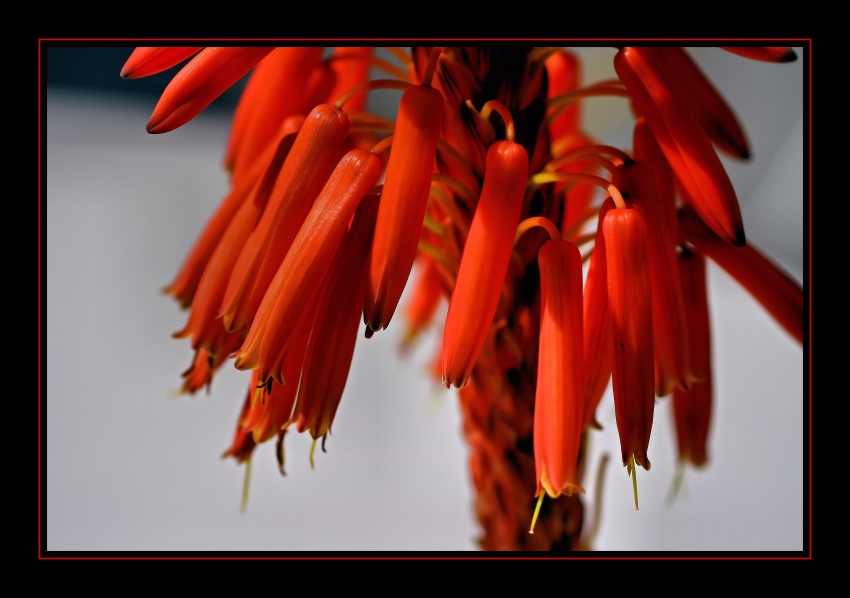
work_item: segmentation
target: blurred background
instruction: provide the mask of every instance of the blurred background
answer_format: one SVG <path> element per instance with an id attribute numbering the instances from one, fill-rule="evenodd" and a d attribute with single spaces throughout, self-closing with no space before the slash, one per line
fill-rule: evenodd
<path id="1" fill-rule="evenodd" d="M 192 356 L 188 341 L 170 338 L 184 325 L 186 314 L 159 290 L 170 283 L 207 219 L 229 189 L 221 160 L 242 81 L 190 123 L 166 135 L 148 135 L 144 128 L 159 96 L 179 67 L 146 79 L 122 80 L 118 73 L 134 48 L 47 45 L 41 64 L 46 70 L 47 379 L 47 550 L 475 551 L 478 529 L 456 397 L 426 375 L 441 339 L 435 326 L 408 356 L 399 356 L 401 323 L 368 339 L 359 338 L 352 370 L 325 453 L 317 452 L 315 471 L 309 466 L 310 435 L 287 434 L 285 478 L 278 471 L 271 442 L 255 450 L 247 512 L 239 511 L 245 467 L 219 457 L 229 446 L 250 376 L 224 364 L 208 394 L 174 396 Z M 619 449 L 610 390 L 597 411 L 604 430 L 592 433 L 585 486 L 588 517 L 594 514 L 595 467 L 603 453 L 611 454 L 601 505 L 601 524 L 593 548 L 609 551 L 798 551 L 804 547 L 804 352 L 738 284 L 717 268 L 709 267 L 716 399 L 707 467 L 687 471 L 678 498 L 668 500 L 677 465 L 669 401 L 658 400 L 650 449 L 651 471 L 638 470 L 641 510 L 634 510 L 630 478 L 616 462 Z M 688 49 L 739 115 L 749 136 L 754 156 L 747 164 L 724 160 L 740 199 L 748 241 L 768 253 L 800 282 L 804 273 L 804 80 L 802 48 L 793 64 L 769 64 L 747 60 L 713 47 Z M 604 142 L 630 149 L 632 120 L 622 98 L 594 98 L 585 103 L 586 129 Z M 586 83 L 613 77 L 613 48 L 575 48 L 584 60 Z M 372 93 L 369 110 L 391 115 L 401 92 L 388 90 Z"/>

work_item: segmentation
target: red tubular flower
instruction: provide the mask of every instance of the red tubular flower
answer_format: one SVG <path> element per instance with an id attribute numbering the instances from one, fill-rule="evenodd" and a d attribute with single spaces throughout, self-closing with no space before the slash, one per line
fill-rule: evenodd
<path id="1" fill-rule="evenodd" d="M 579 484 L 577 469 L 579 447 L 584 424 L 585 385 L 583 368 L 582 265 L 580 252 L 573 243 L 554 238 L 543 245 L 537 255 L 540 268 L 541 312 L 537 387 L 534 409 L 534 449 L 537 478 L 537 496 L 543 489 L 552 498 L 584 491 Z"/>
<path id="2" fill-rule="evenodd" d="M 609 196 L 604 202 L 600 210 L 597 230 L 594 247 L 590 260 L 583 296 L 584 361 L 585 387 L 585 424 L 601 429 L 601 425 L 595 419 L 596 409 L 607 387 L 612 370 L 613 342 L 608 297 L 607 262 L 603 224 L 606 214 L 615 207 L 613 201 Z"/>
<path id="3" fill-rule="evenodd" d="M 785 330 L 801 344 L 803 337 L 803 294 L 801 286 L 793 278 L 754 247 L 737 248 L 727 245 L 707 227 L 690 207 L 686 206 L 679 210 L 681 234 L 697 251 L 713 260 L 751 293 Z"/>
<path id="4" fill-rule="evenodd" d="M 634 159 L 650 165 L 655 175 L 655 183 L 656 195 L 665 228 L 665 234 L 675 246 L 678 242 L 678 214 L 676 204 L 676 187 L 674 174 L 663 152 L 659 146 L 648 125 L 645 118 L 639 117 L 636 122 L 633 134 Z"/>
<path id="5" fill-rule="evenodd" d="M 320 65 L 323 51 L 322 47 L 292 48 L 275 48 L 259 62 L 250 77 L 235 112 L 225 157 L 225 164 L 236 176 L 250 166 L 272 140 L 274 135 L 286 117 L 295 114 L 307 114 L 316 104 L 309 104 L 304 96 L 304 83 Z"/>
<path id="6" fill-rule="evenodd" d="M 362 312 L 362 299 L 368 272 L 366 268 L 378 207 L 378 197 L 370 197 L 363 200 L 354 217 L 351 227 L 337 252 L 327 278 L 317 310 L 316 321 L 304 365 L 296 410 L 298 432 L 308 430 L 314 439 L 324 436 L 330 429 L 345 387 L 358 334 Z"/>
<path id="7" fill-rule="evenodd" d="M 706 133 L 677 96 L 658 65 L 656 56 L 665 49 L 628 47 L 618 51 L 614 63 L 617 73 L 631 95 L 639 116 L 644 116 L 688 197 L 700 215 L 718 235 L 738 246 L 746 245 L 740 209 L 734 189 Z"/>
<path id="8" fill-rule="evenodd" d="M 643 216 L 646 224 L 651 283 L 652 318 L 655 359 L 655 392 L 657 396 L 664 396 L 670 393 L 675 386 L 686 389 L 689 385 L 690 371 L 688 328 L 676 258 L 676 241 L 667 230 L 654 185 L 654 173 L 649 165 L 641 162 L 635 162 L 622 168 L 624 178 L 631 197 Z"/>
<path id="9" fill-rule="evenodd" d="M 239 416 L 237 420 L 237 425 L 233 440 L 230 447 L 222 455 L 222 459 L 232 455 L 239 463 L 248 461 L 257 445 L 251 433 L 245 430 L 242 424 L 250 408 L 257 384 L 256 375 L 252 375 L 252 379 L 250 384 Z"/>
<path id="10" fill-rule="evenodd" d="M 735 115 L 725 100 L 686 52 L 681 48 L 670 47 L 654 53 L 660 67 L 675 94 L 697 120 L 713 143 L 719 148 L 731 156 L 742 159 L 748 158 L 750 154 L 745 134 Z"/>
<path id="11" fill-rule="evenodd" d="M 685 299 L 685 304 L 688 315 L 692 369 L 700 377 L 699 381 L 694 382 L 689 390 L 674 388 L 672 399 L 672 405 L 679 459 L 684 462 L 688 462 L 697 467 L 703 466 L 707 461 L 707 440 L 712 408 L 712 383 L 710 327 L 706 285 L 705 261 L 703 257 L 684 248 L 678 259 L 678 263 Z"/>
<path id="12" fill-rule="evenodd" d="M 770 62 L 792 62 L 796 60 L 797 56 L 793 49 L 789 47 L 761 47 L 750 46 L 746 47 L 722 47 L 720 48 L 731 53 L 755 60 Z"/>
<path id="13" fill-rule="evenodd" d="M 461 261 L 457 281 L 450 301 L 443 340 L 442 365 L 443 382 L 447 387 L 451 385 L 460 386 L 466 383 L 490 329 L 504 284 L 525 190 L 528 173 L 528 154 L 522 146 L 512 141 L 497 141 L 488 150 L 485 176 L 481 194 Z"/>
<path id="14" fill-rule="evenodd" d="M 250 326 L 272 279 L 280 266 L 314 201 L 339 160 L 339 152 L 349 128 L 349 122 L 345 113 L 328 104 L 323 104 L 313 109 L 306 119 L 279 174 L 266 210 L 241 252 L 229 281 L 222 303 L 221 311 L 225 327 L 232 332 Z"/>
<path id="15" fill-rule="evenodd" d="M 180 63 L 199 52 L 204 47 L 137 47 L 126 61 L 120 73 L 122 77 L 130 79 L 146 77 L 162 72 Z"/>
<path id="16" fill-rule="evenodd" d="M 545 65 L 549 81 L 547 94 L 547 98 L 551 99 L 565 93 L 578 89 L 581 83 L 581 69 L 579 61 L 575 55 L 564 50 L 557 50 L 546 60 Z M 553 144 L 565 136 L 574 134 L 578 131 L 580 115 L 580 104 L 576 102 L 559 113 L 550 123 L 549 127 L 551 140 Z"/>
<path id="17" fill-rule="evenodd" d="M 315 319 L 316 311 L 315 306 L 307 306 L 297 326 L 292 344 L 281 366 L 281 377 L 289 381 L 285 386 L 271 380 L 260 386 L 262 379 L 260 370 L 254 370 L 252 379 L 256 377 L 258 388 L 251 403 L 251 407 L 245 416 L 243 426 L 246 431 L 251 432 L 255 441 L 259 443 L 269 440 L 292 423 L 292 415 L 299 385 L 299 380 L 304 363 L 308 344 Z"/>
<path id="18" fill-rule="evenodd" d="M 260 368 L 260 380 L 266 380 L 270 375 L 281 384 L 285 383 L 280 373 L 280 368 L 303 312 L 313 302 L 321 289 L 322 282 L 357 207 L 366 194 L 376 183 L 381 173 L 381 161 L 374 153 L 356 149 L 348 153 L 339 163 L 319 195 L 267 290 L 244 344 L 237 354 L 235 365 L 238 369 Z"/>
<path id="19" fill-rule="evenodd" d="M 154 134 L 169 132 L 185 124 L 196 116 L 222 93 L 242 77 L 274 48 L 269 47 L 265 48 L 216 48 L 206 47 L 176 74 L 164 91 L 151 116 L 146 128 L 147 132 Z"/>
<path id="20" fill-rule="evenodd" d="M 370 260 L 371 267 L 364 312 L 366 323 L 374 332 L 385 328 L 391 320 L 411 270 L 415 258 L 420 232 L 426 209 L 443 111 L 443 96 L 435 89 L 428 86 L 412 86 L 405 91 L 401 99 L 376 225 Z"/>
<path id="21" fill-rule="evenodd" d="M 628 464 L 632 455 L 637 464 L 648 470 L 650 466 L 647 453 L 654 411 L 654 386 L 652 312 L 647 232 L 643 217 L 633 208 L 622 209 L 618 208 L 609 211 L 602 222 L 606 249 L 608 282 L 608 293 L 614 345 L 612 375 L 616 418 L 624 465 Z"/>

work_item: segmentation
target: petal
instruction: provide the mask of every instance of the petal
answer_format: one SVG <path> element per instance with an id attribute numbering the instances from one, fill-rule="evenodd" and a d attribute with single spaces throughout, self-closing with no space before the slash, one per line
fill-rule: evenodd
<path id="1" fill-rule="evenodd" d="M 321 63 L 323 47 L 297 48 L 284 47 L 275 49 L 261 60 L 251 74 L 235 111 L 225 156 L 225 165 L 236 175 L 250 166 L 272 140 L 274 134 L 286 117 L 296 114 L 306 115 L 315 105 L 306 105 L 304 94 L 304 83 Z"/>
<path id="2" fill-rule="evenodd" d="M 428 199 L 443 110 L 443 97 L 436 89 L 425 86 L 412 86 L 405 91 L 401 100 L 377 220 L 370 260 L 371 268 L 364 312 L 366 322 L 374 332 L 385 328 L 392 318 L 413 265 Z"/>
<path id="3" fill-rule="evenodd" d="M 694 382 L 689 390 L 678 388 L 674 389 L 671 403 L 673 411 L 676 437 L 679 459 L 688 462 L 697 467 L 703 466 L 707 461 L 707 440 L 711 418 L 713 395 L 712 384 L 710 326 L 706 287 L 705 259 L 701 256 L 685 249 L 679 256 L 678 263 L 685 299 L 686 310 L 688 315 L 690 338 L 690 351 L 695 371 L 699 373 L 700 381 Z"/>
<path id="4" fill-rule="evenodd" d="M 581 256 L 577 247 L 568 241 L 553 239 L 543 244 L 537 256 L 540 268 L 541 308 L 537 387 L 534 408 L 534 448 L 538 482 L 537 493 L 544 489 L 553 499 L 564 493 L 568 495 L 583 491 L 578 483 L 577 470 L 579 447 L 584 424 L 585 383 L 584 378 L 582 296 L 582 271 Z"/>
<path id="5" fill-rule="evenodd" d="M 609 301 L 614 351 L 612 375 L 616 417 L 624 466 L 633 455 L 635 462 L 648 470 L 650 466 L 647 453 L 654 411 L 654 382 L 652 314 L 647 233 L 643 218 L 636 209 L 612 209 L 604 216 L 603 227 L 606 248 Z"/>
<path id="6" fill-rule="evenodd" d="M 457 281 L 449 304 L 443 343 L 443 380 L 447 387 L 451 385 L 460 386 L 466 383 L 492 324 L 504 284 L 522 205 L 528 173 L 528 154 L 520 144 L 508 141 L 498 141 L 488 149 L 487 166 L 482 191 L 462 256 Z"/>
<path id="7" fill-rule="evenodd" d="M 120 73 L 122 77 L 130 79 L 146 77 L 162 72 L 180 63 L 199 52 L 204 47 L 137 47 L 125 63 Z"/>
<path id="8" fill-rule="evenodd" d="M 146 128 L 149 133 L 155 134 L 169 132 L 185 124 L 196 116 L 222 93 L 240 79 L 274 48 L 244 48 L 232 47 L 220 48 L 206 47 L 175 75 L 164 91 L 151 116 Z"/>
<path id="9" fill-rule="evenodd" d="M 720 47 L 724 50 L 750 59 L 768 62 L 792 62 L 796 60 L 797 56 L 793 49 L 789 47 L 761 47 L 751 46 L 749 47 Z"/>
<path id="10" fill-rule="evenodd" d="M 804 334 L 803 293 L 800 284 L 756 248 L 749 246 L 742 248 L 730 246 L 712 232 L 700 219 L 693 209 L 687 206 L 679 210 L 681 232 L 684 239 L 694 247 L 696 251 L 712 259 L 751 293 L 785 330 L 802 344 Z"/>
<path id="11" fill-rule="evenodd" d="M 244 344 L 238 353 L 235 365 L 239 370 L 260 366 L 260 379 L 264 381 L 269 374 L 280 383 L 285 382 L 278 377 L 279 365 L 285 355 L 302 314 L 315 299 L 321 288 L 331 262 L 359 203 L 376 183 L 381 173 L 381 161 L 374 153 L 356 149 L 348 153 L 339 163 L 316 200 L 267 290 Z"/>
<path id="12" fill-rule="evenodd" d="M 737 118 L 725 100 L 696 64 L 682 48 L 671 47 L 660 49 L 655 54 L 659 66 L 678 97 L 697 120 L 713 143 L 720 149 L 733 157 L 744 159 L 748 158 L 750 154 L 745 134 Z"/>
<path id="13" fill-rule="evenodd" d="M 233 331 L 246 327 L 250 327 L 267 290 L 318 194 L 338 162 L 340 149 L 349 127 L 346 114 L 330 105 L 319 105 L 308 115 L 277 178 L 265 211 L 241 252 L 229 281 L 222 303 L 222 315 L 226 329 Z"/>
<path id="14" fill-rule="evenodd" d="M 690 373 L 688 329 L 676 259 L 676 240 L 667 230 L 654 183 L 655 179 L 654 172 L 647 163 L 635 162 L 622 168 L 623 176 L 631 198 L 643 216 L 646 224 L 652 292 L 652 313 L 656 374 L 656 396 L 664 396 L 670 393 L 675 385 L 684 389 L 689 386 Z"/>
<path id="15" fill-rule="evenodd" d="M 368 258 L 378 207 L 378 199 L 374 196 L 363 200 L 355 215 L 350 229 L 335 256 L 319 303 L 315 326 L 306 358 L 296 408 L 299 433 L 308 430 L 314 439 L 324 436 L 330 429 L 344 390 L 351 364 L 360 325 L 362 310 L 362 301 L 368 269 Z"/>
<path id="16" fill-rule="evenodd" d="M 608 298 L 607 262 L 603 224 L 606 215 L 615 205 L 610 197 L 604 201 L 600 210 L 594 247 L 591 256 L 583 296 L 584 356 L 585 391 L 585 423 L 597 428 L 601 428 L 595 418 L 596 409 L 608 385 L 612 370 L 613 343 Z"/>
<path id="17" fill-rule="evenodd" d="M 669 82 L 659 68 L 655 58 L 658 48 L 625 48 L 615 55 L 615 69 L 631 95 L 639 116 L 644 116 L 671 166 L 695 208 L 716 233 L 736 245 L 744 246 L 745 238 L 740 209 L 734 189 L 706 133 L 674 92 Z"/>

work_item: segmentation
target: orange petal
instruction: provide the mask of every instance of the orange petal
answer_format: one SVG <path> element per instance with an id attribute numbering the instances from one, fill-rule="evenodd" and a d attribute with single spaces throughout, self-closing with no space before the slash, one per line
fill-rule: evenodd
<path id="1" fill-rule="evenodd" d="M 595 418 L 596 409 L 606 389 L 611 376 L 612 368 L 613 342 L 608 300 L 607 262 L 603 224 L 606 215 L 615 205 L 610 197 L 604 201 L 599 213 L 598 226 L 585 284 L 583 299 L 584 353 L 585 395 L 585 424 L 601 428 Z"/>
<path id="2" fill-rule="evenodd" d="M 639 117 L 636 123 L 633 134 L 634 159 L 647 163 L 652 167 L 655 177 L 656 196 L 658 200 L 665 227 L 665 234 L 675 242 L 679 240 L 678 227 L 678 215 L 676 203 L 676 184 L 674 174 L 665 156 L 648 125 L 644 117 Z"/>
<path id="3" fill-rule="evenodd" d="M 611 209 L 604 218 L 603 225 L 607 259 L 608 291 L 614 351 L 612 375 L 616 417 L 624 466 L 633 455 L 635 462 L 648 470 L 650 466 L 647 453 L 654 411 L 654 378 L 651 292 L 647 234 L 644 219 L 636 209 Z"/>
<path id="4" fill-rule="evenodd" d="M 251 325 L 270 283 L 281 264 L 313 203 L 338 161 L 340 148 L 348 130 L 348 119 L 345 113 L 328 104 L 318 106 L 308 115 L 276 180 L 267 208 L 241 252 L 229 281 L 222 303 L 222 316 L 226 329 L 233 331 Z"/>
<path id="5" fill-rule="evenodd" d="M 146 77 L 162 72 L 182 62 L 200 51 L 204 47 L 137 47 L 126 61 L 120 73 L 121 77 L 130 79 Z"/>
<path id="6" fill-rule="evenodd" d="M 229 47 L 220 48 L 206 47 L 175 75 L 164 91 L 151 116 L 146 128 L 149 133 L 155 134 L 169 132 L 185 124 L 197 115 L 222 93 L 240 79 L 266 55 L 274 49 L 270 47 L 253 47 L 249 48 Z"/>
<path id="7" fill-rule="evenodd" d="M 462 256 L 457 281 L 449 304 L 443 343 L 443 381 L 446 386 L 460 386 L 466 383 L 490 329 L 504 284 L 525 190 L 528 173 L 528 154 L 520 144 L 509 141 L 498 141 L 488 149 L 486 172 L 481 194 Z"/>
<path id="8" fill-rule="evenodd" d="M 548 77 L 548 84 L 547 99 L 551 99 L 559 95 L 578 89 L 581 85 L 581 66 L 577 56 L 560 48 L 547 58 L 545 62 L 545 67 Z M 580 103 L 576 102 L 564 110 L 553 119 L 549 125 L 551 138 L 553 143 L 565 136 L 576 133 L 578 129 L 580 116 Z"/>
<path id="9" fill-rule="evenodd" d="M 694 247 L 696 251 L 710 258 L 726 271 L 751 293 L 785 330 L 795 338 L 797 342 L 802 343 L 804 331 L 803 306 L 803 294 L 801 286 L 788 274 L 754 247 L 735 248 L 725 243 L 710 230 L 690 207 L 686 206 L 679 211 L 681 232 L 684 239 Z"/>
<path id="10" fill-rule="evenodd" d="M 355 216 L 350 229 L 340 247 L 331 266 L 318 308 L 315 327 L 306 358 L 296 407 L 299 433 L 308 429 L 315 440 L 325 435 L 330 429 L 345 387 L 359 330 L 362 311 L 362 299 L 366 282 L 368 258 L 378 207 L 377 196 L 364 199 Z"/>
<path id="11" fill-rule="evenodd" d="M 690 371 L 688 328 L 676 258 L 676 239 L 667 231 L 659 200 L 655 191 L 654 172 L 648 164 L 641 162 L 634 162 L 622 168 L 624 179 L 631 198 L 643 216 L 646 224 L 652 291 L 652 313 L 656 374 L 655 392 L 657 396 L 664 396 L 670 393 L 674 386 L 685 388 L 689 387 Z"/>
<path id="12" fill-rule="evenodd" d="M 720 47 L 724 50 L 751 59 L 768 62 L 792 62 L 796 60 L 797 56 L 793 49 L 789 47 L 758 47 L 752 46 L 750 47 Z"/>
<path id="13" fill-rule="evenodd" d="M 375 154 L 355 148 L 340 161 L 316 200 L 267 290 L 244 344 L 238 353 L 235 365 L 238 369 L 260 368 L 260 381 L 272 376 L 280 383 L 284 382 L 279 376 L 279 367 L 288 349 L 297 325 L 308 305 L 313 303 L 321 288 L 331 262 L 359 203 L 376 183 L 381 173 L 381 161 Z"/>
<path id="14" fill-rule="evenodd" d="M 248 389 L 245 400 L 238 419 L 234 438 L 229 449 L 223 453 L 222 458 L 233 456 L 240 463 L 249 460 L 256 446 L 252 434 L 244 429 L 242 424 L 250 408 L 256 385 L 256 375 L 254 375 Z"/>
<path id="15" fill-rule="evenodd" d="M 577 474 L 578 453 L 584 424 L 585 385 L 583 367 L 582 265 L 580 252 L 574 244 L 560 239 L 553 239 L 543 244 L 537 256 L 540 268 L 541 306 L 537 385 L 534 408 L 534 449 L 537 478 L 537 495 L 543 490 L 552 498 L 584 491 L 579 485 Z"/>
<path id="16" fill-rule="evenodd" d="M 370 260 L 371 267 L 364 312 L 366 322 L 374 332 L 385 328 L 392 318 L 413 265 L 428 199 L 443 111 L 443 97 L 436 89 L 425 86 L 412 86 L 405 91 L 400 102 L 393 140 L 377 220 Z"/>
<path id="17" fill-rule="evenodd" d="M 710 328 L 706 286 L 705 260 L 701 255 L 693 253 L 686 249 L 679 255 L 678 263 L 685 299 L 685 304 L 689 322 L 690 348 L 694 371 L 699 373 L 701 380 L 693 383 L 690 390 L 674 389 L 671 403 L 673 411 L 678 452 L 680 460 L 689 462 L 699 468 L 707 462 L 707 440 L 712 408 L 712 385 Z"/>
<path id="18" fill-rule="evenodd" d="M 235 175 L 250 166 L 272 140 L 274 134 L 286 117 L 295 114 L 305 114 L 315 106 L 305 106 L 303 84 L 321 63 L 323 47 L 296 48 L 284 47 L 275 49 L 261 60 L 251 74 L 235 111 L 225 156 L 225 164 Z"/>
<path id="19" fill-rule="evenodd" d="M 315 317 L 315 309 L 306 309 L 294 334 L 294 340 L 280 368 L 282 377 L 287 380 L 286 386 L 270 380 L 260 389 L 252 401 L 251 408 L 245 418 L 244 428 L 252 433 L 254 440 L 259 443 L 271 439 L 290 423 L 298 389 L 298 384 L 305 358 L 307 347 Z M 260 370 L 254 370 L 257 380 L 262 380 Z"/>
<path id="20" fill-rule="evenodd" d="M 734 189 L 706 133 L 674 92 L 673 88 L 658 66 L 656 58 L 657 48 L 629 48 L 618 51 L 614 61 L 616 71 L 632 97 L 639 116 L 644 116 L 676 175 L 699 213 L 718 235 L 739 246 L 745 245 L 745 237 L 740 210 Z"/>
<path id="21" fill-rule="evenodd" d="M 671 47 L 659 49 L 655 54 L 659 65 L 668 81 L 673 87 L 673 91 L 697 120 L 713 143 L 720 149 L 731 156 L 742 159 L 748 158 L 750 154 L 745 134 L 737 118 L 722 96 L 704 74 L 698 66 L 682 48 Z"/>

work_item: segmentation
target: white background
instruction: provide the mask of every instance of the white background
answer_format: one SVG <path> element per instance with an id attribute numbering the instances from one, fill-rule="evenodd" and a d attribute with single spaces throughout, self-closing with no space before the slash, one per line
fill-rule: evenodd
<path id="1" fill-rule="evenodd" d="M 188 342 L 169 338 L 185 324 L 185 313 L 158 291 L 172 280 L 198 233 L 228 189 L 221 162 L 229 121 L 207 113 L 172 133 L 152 137 L 143 130 L 154 104 L 121 96 L 47 90 L 47 460 L 47 549 L 52 550 L 265 550 L 296 551 L 379 550 L 474 551 L 477 528 L 456 396 L 424 374 L 439 342 L 437 329 L 404 359 L 398 356 L 400 321 L 367 341 L 359 338 L 351 375 L 324 454 L 317 452 L 315 471 L 308 466 L 309 436 L 290 433 L 286 440 L 286 478 L 278 474 L 272 441 L 255 452 L 248 512 L 239 513 L 244 468 L 219 457 L 229 445 L 250 376 L 224 364 L 209 395 L 171 397 L 192 357 Z M 593 514 L 594 471 L 602 451 L 613 455 L 605 481 L 601 526 L 593 547 L 599 550 L 802 550 L 803 544 L 804 351 L 734 281 L 716 268 L 710 268 L 716 400 L 708 467 L 686 473 L 683 491 L 672 505 L 665 502 L 676 468 L 669 404 L 659 400 L 649 452 L 653 470 L 637 472 L 642 509 L 635 512 L 629 478 L 616 461 L 619 450 L 610 393 L 597 411 L 605 430 L 593 433 L 586 485 L 589 517 Z M 748 241 L 771 254 L 798 280 L 803 281 L 803 62 L 766 65 L 707 47 L 693 52 L 744 123 L 755 157 L 748 163 L 725 162 L 739 194 Z M 605 140 L 629 149 L 631 121 L 625 99 L 590 99 L 585 110 L 590 131 Z M 587 82 L 612 77 L 613 49 L 581 50 L 587 61 Z M 384 92 L 388 101 L 397 101 L 397 92 Z"/>

